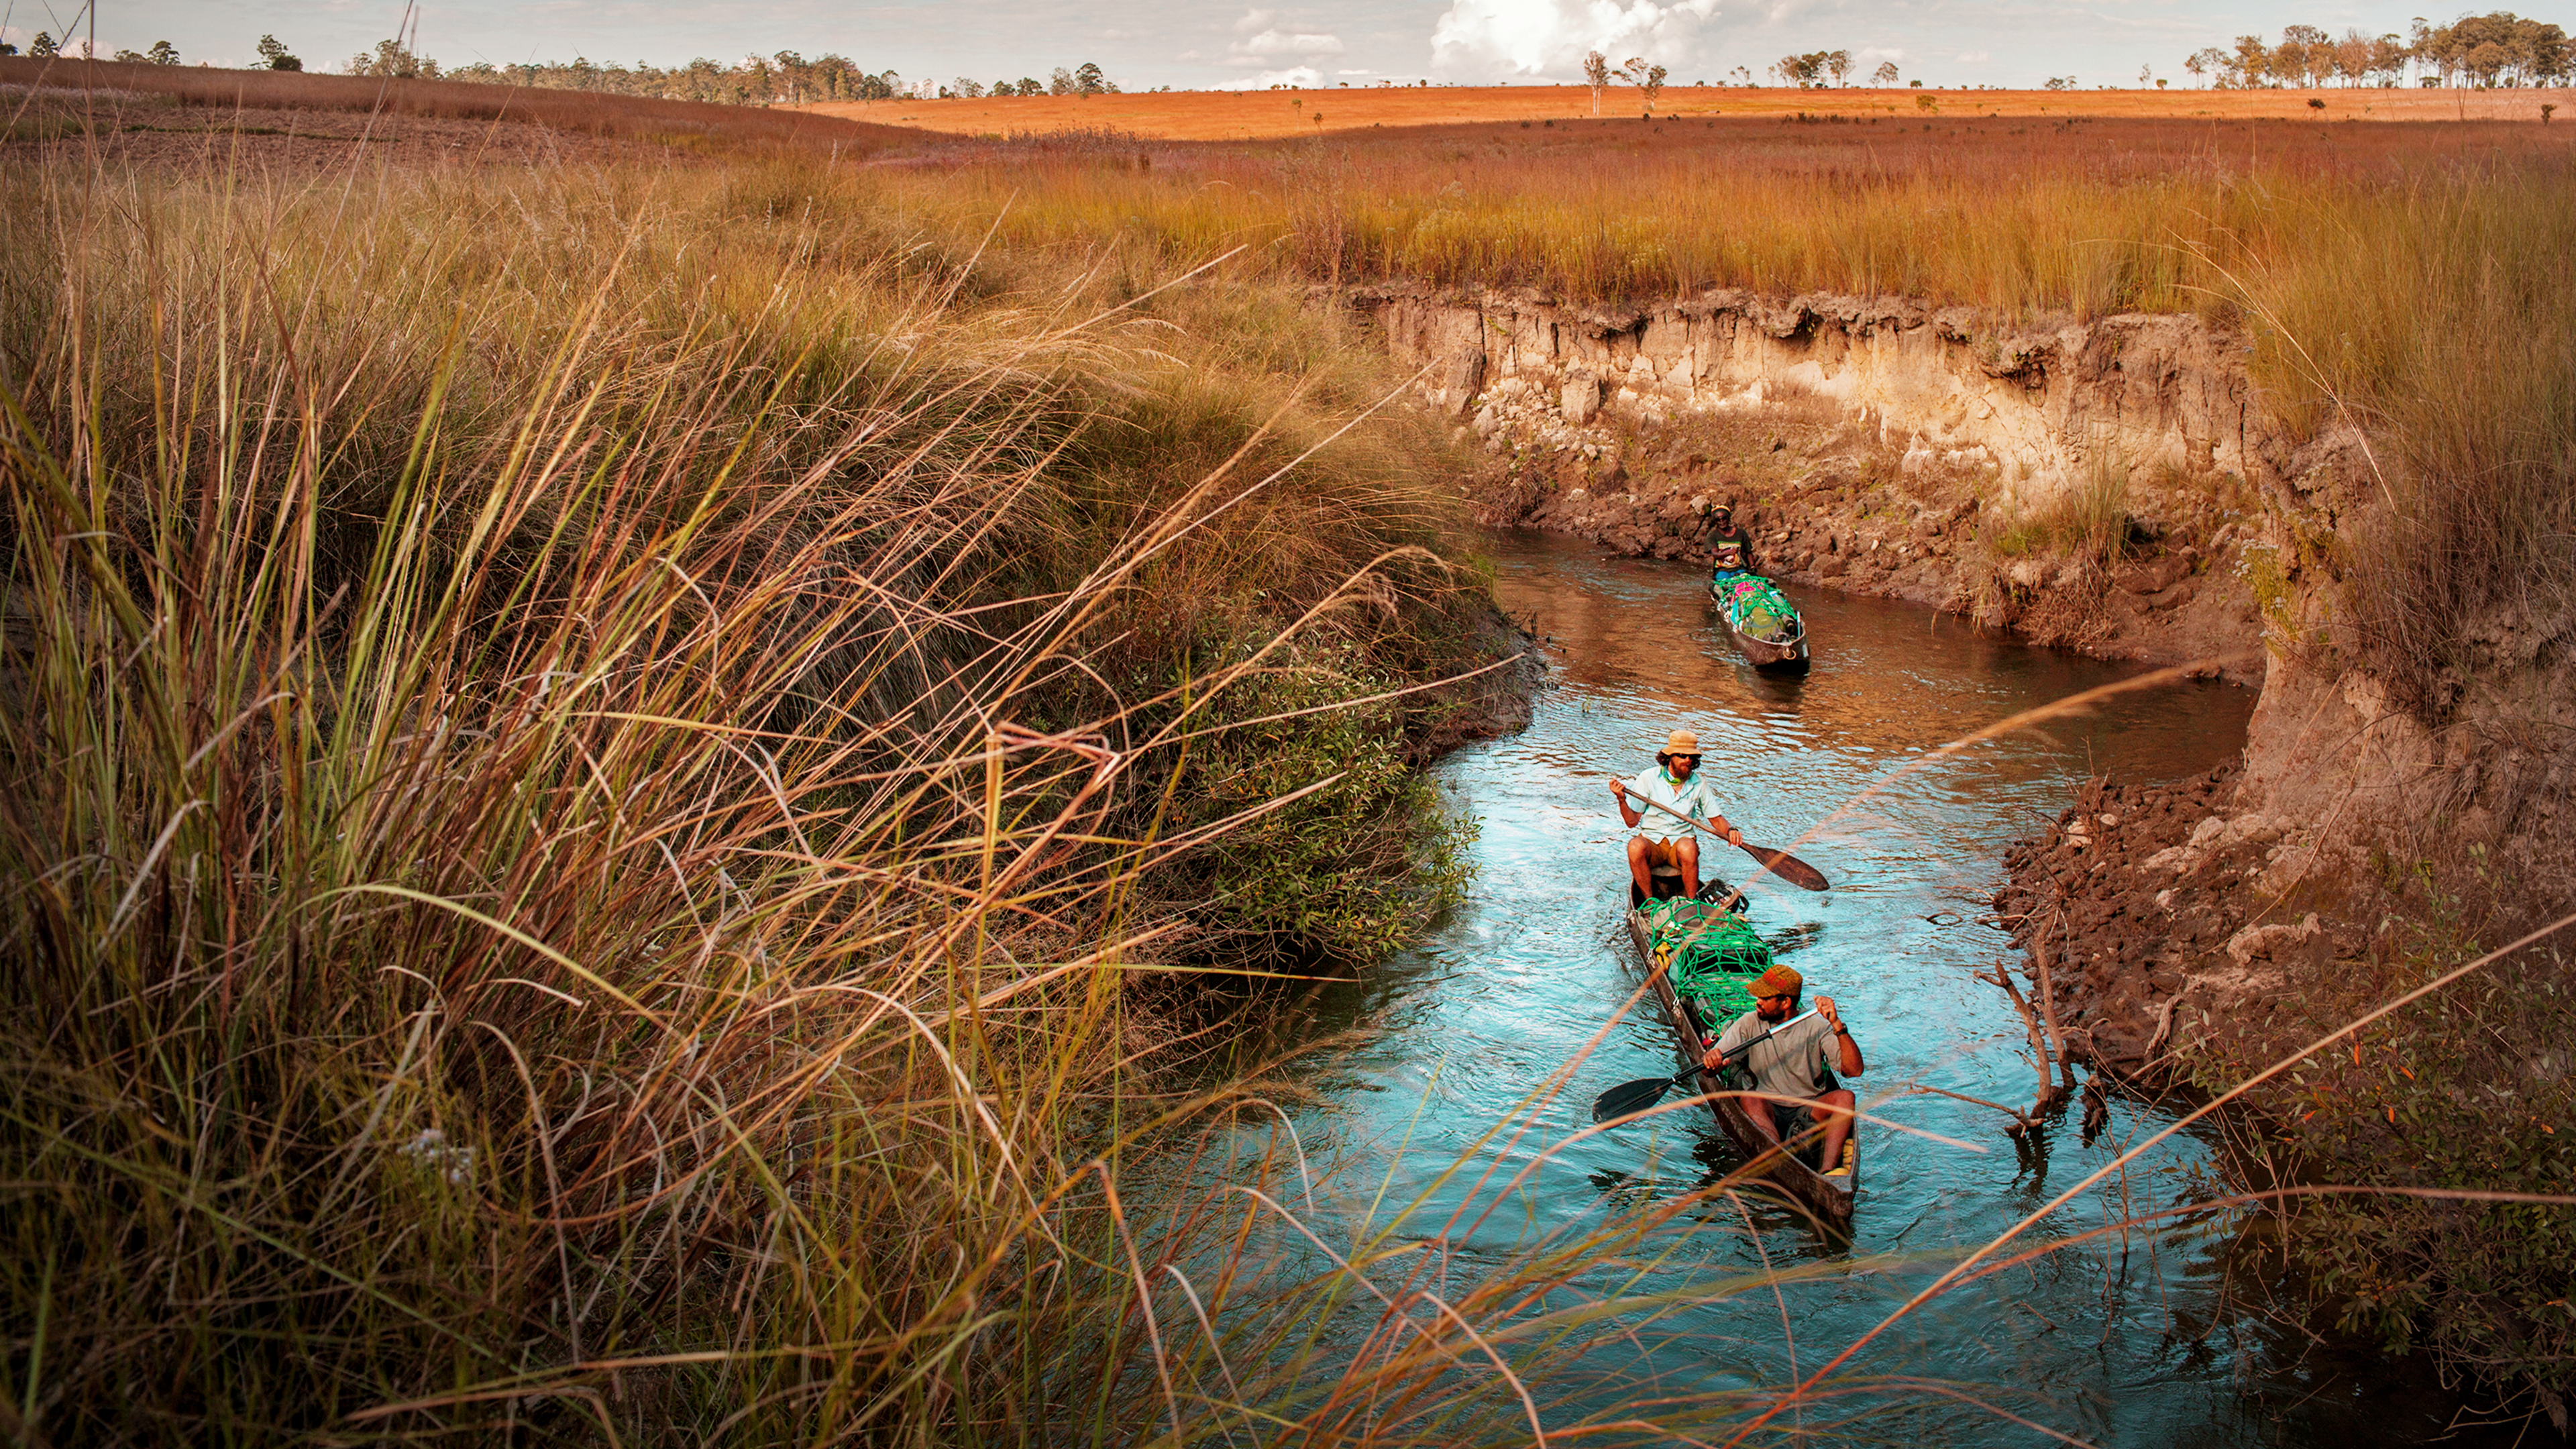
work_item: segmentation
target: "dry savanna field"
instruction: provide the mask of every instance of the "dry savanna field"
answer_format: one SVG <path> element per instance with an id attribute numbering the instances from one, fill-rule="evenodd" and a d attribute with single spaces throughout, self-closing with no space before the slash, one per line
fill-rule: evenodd
<path id="1" fill-rule="evenodd" d="M 1622 85 L 1607 88 L 1598 101 L 1586 87 L 1389 87 L 828 102 L 802 108 L 816 113 L 958 135 L 999 136 L 1104 128 L 1157 140 L 1262 140 L 1369 129 L 1560 123 L 1605 118 L 1636 122 L 1646 110 L 1636 89 Z M 2006 118 L 2237 121 L 2542 121 L 2543 105 L 2562 105 L 2562 119 L 2576 130 L 2576 111 L 2564 111 L 2565 90 L 2290 89 L 2046 90 L 1666 87 L 1651 109 L 1662 120 L 1820 116 L 1848 119 Z"/>

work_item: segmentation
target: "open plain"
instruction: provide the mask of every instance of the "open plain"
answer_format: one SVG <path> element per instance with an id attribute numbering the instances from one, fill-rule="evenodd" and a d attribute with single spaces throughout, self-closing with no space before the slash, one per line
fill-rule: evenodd
<path id="1" fill-rule="evenodd" d="M 816 113 L 959 135 L 995 137 L 1102 129 L 1157 140 L 1266 140 L 1364 130 L 1609 120 L 1815 117 L 1851 121 L 1963 118 L 2243 121 L 2510 121 L 2543 124 L 2542 105 L 2567 102 L 2569 90 L 2507 90 L 2332 88 L 2018 90 L 1942 88 L 1783 88 L 1667 86 L 1649 106 L 1633 86 L 1606 87 L 1597 104 L 1589 88 L 1568 86 L 1428 87 L 1384 86 L 1064 96 L 948 98 L 815 103 L 803 108 Z"/>

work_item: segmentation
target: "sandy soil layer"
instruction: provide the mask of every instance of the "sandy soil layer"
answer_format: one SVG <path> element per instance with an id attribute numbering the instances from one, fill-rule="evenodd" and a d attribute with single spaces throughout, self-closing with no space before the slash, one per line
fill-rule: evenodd
<path id="1" fill-rule="evenodd" d="M 2219 511 L 2164 522 L 2161 536 L 2133 541 L 2128 556 L 2109 567 L 2048 555 L 2000 556 L 1979 537 L 1987 504 L 1970 480 L 1901 469 L 1897 450 L 1828 404 L 1793 403 L 1771 408 L 1684 415 L 1662 424 L 1635 428 L 1610 445 L 1528 453 L 1494 464 L 1477 480 L 1471 500 L 1481 523 L 1566 533 L 1623 554 L 1706 563 L 1713 506 L 1725 502 L 1753 542 L 1756 569 L 1796 589 L 1820 587 L 1953 609 L 2040 643 L 2162 664 L 2232 657 L 2240 662 L 2208 671 L 2246 683 L 2260 682 L 2260 621 L 2234 563 L 2253 526 Z"/>
<path id="2" fill-rule="evenodd" d="M 1106 129 L 1150 139 L 1187 140 L 1264 139 L 1361 129 L 1590 118 L 1596 114 L 1590 92 L 1584 87 L 1508 86 L 1166 93 L 820 103 L 800 109 L 851 119 L 966 135 Z M 2426 90 L 2420 89 L 2036 91 L 1848 88 L 1823 90 L 1668 86 L 1653 109 L 1666 118 L 1788 115 L 2099 118 L 2339 121 L 2542 121 L 2541 105 L 2559 104 L 2564 119 L 2576 119 L 2567 90 Z M 1606 90 L 1597 115 L 1633 120 L 1642 112 L 1641 96 L 1630 86 Z"/>

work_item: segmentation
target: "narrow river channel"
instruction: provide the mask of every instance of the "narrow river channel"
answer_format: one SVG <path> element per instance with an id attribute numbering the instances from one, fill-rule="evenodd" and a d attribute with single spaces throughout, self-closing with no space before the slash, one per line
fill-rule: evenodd
<path id="1" fill-rule="evenodd" d="M 1545 1131 L 1478 1143 L 1597 1034 L 1638 983 L 1618 930 L 1625 883 L 1608 777 L 1641 770 L 1669 727 L 1695 728 L 1749 838 L 1786 844 L 1927 750 L 2026 708 L 2141 671 L 1998 641 L 1921 607 L 1803 591 L 1817 662 L 1803 682 L 1758 677 L 1735 658 L 1690 566 L 1602 557 L 1580 544 L 1515 535 L 1496 539 L 1498 602 L 1545 639 L 1551 675 L 1526 732 L 1457 752 L 1438 771 L 1453 806 L 1480 820 L 1474 896 L 1419 949 L 1315 1002 L 1322 1027 L 1366 1027 L 1365 1045 L 1320 1069 L 1306 1147 L 1351 1162 L 1393 1202 L 1427 1194 L 1430 1222 L 1476 1189 L 1478 1171 L 1443 1177 L 1463 1155 L 1503 1161 L 1498 1183 L 1573 1133 L 1601 1088 L 1672 1068 L 1669 1042 L 1647 1009 L 1616 1028 L 1540 1115 Z M 1985 745 L 1891 785 L 1854 816 L 1796 848 L 1835 881 L 1829 895 L 1759 888 L 1751 916 L 1816 993 L 1836 996 L 1869 1057 L 1858 1090 L 1886 1119 L 1986 1150 L 1871 1130 L 1853 1244 L 1833 1249 L 1784 1215 L 1710 1210 L 1707 1254 L 1749 1273 L 1790 1264 L 1811 1276 L 1691 1307 L 1645 1347 L 1658 1393 L 1781 1384 L 1823 1363 L 1959 1258 L 2173 1119 L 2171 1111 L 2115 1099 L 2107 1128 L 2087 1145 L 2075 1112 L 2048 1126 L 2042 1152 L 2018 1155 L 1995 1112 L 1933 1095 L 1890 1096 L 1914 1083 L 2027 1106 L 2035 1085 L 2024 1026 L 1995 988 L 1971 977 L 2009 952 L 2005 934 L 1981 921 L 2008 842 L 2041 829 L 2089 773 L 2168 780 L 2204 770 L 2240 752 L 2253 692 L 2212 683 L 2163 685 L 2118 697 L 2090 715 Z M 2333 1350 L 2275 1314 L 2270 1284 L 2231 1216 L 2192 1228 L 2111 1234 L 1953 1291 L 1872 1343 L 1844 1375 L 1912 1379 L 1829 1400 L 1804 1415 L 1809 1431 L 1943 1443 L 2043 1444 L 2047 1437 L 1953 1393 L 2095 1443 L 2242 1445 L 2418 1442 L 2440 1434 L 2456 1403 L 2416 1376 Z M 1731 1148 L 1696 1108 L 1557 1151 L 1453 1250 L 1494 1262 L 1545 1233 L 1695 1188 L 1736 1162 Z M 2049 1242 L 2208 1195 L 2219 1141 L 2187 1132 L 2035 1226 L 2028 1242 Z"/>

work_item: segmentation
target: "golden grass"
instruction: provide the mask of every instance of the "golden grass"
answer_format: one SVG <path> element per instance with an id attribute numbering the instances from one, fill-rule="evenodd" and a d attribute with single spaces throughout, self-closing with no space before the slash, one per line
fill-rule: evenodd
<path id="1" fill-rule="evenodd" d="M 1226 1104 L 1145 1093 L 1195 1021 L 1164 963 L 1241 960 L 1243 937 L 1362 957 L 1455 886 L 1416 870 L 1439 842 L 1405 746 L 1442 696 L 1382 697 L 1471 660 L 1474 581 L 1444 558 L 1446 505 L 1416 482 L 1440 455 L 1403 417 L 1347 429 L 1391 387 L 1377 365 L 1254 284 L 1202 296 L 1127 307 L 1078 273 L 973 260 L 968 240 L 876 232 L 867 201 L 810 164 L 685 173 L 282 184 L 9 173 L 0 291 L 7 651 L 0 663 L 0 932 L 9 956 L 0 1044 L 0 1332 L 9 1341 L 11 1430 L 60 1442 L 580 1428 L 592 1411 L 671 1439 L 899 1420 L 980 1432 L 1061 1419 L 1060 1378 L 1102 1353 L 1126 1363 L 1106 1176 L 1136 1135 Z M 1089 1408 L 1105 1427 L 1158 1411 L 1125 1391 Z M 1260 761 L 1261 792 L 1205 787 Z"/>
<path id="2" fill-rule="evenodd" d="M 1154 140 L 1222 141 L 1283 139 L 1369 130 L 1595 120 L 1591 93 L 1580 86 L 1355 87 L 1295 91 L 1189 92 L 818 103 L 801 108 L 819 114 L 956 135 L 993 136 L 1107 128 Z M 2566 101 L 2569 92 L 2330 88 L 2322 90 L 2049 90 L 1703 88 L 1667 87 L 1653 110 L 1664 119 L 1767 118 L 1808 114 L 1853 120 L 1981 117 L 2177 121 L 2505 121 L 2542 126 L 2541 104 Z M 1600 118 L 1636 126 L 1643 104 L 1634 89 L 1613 86 L 1601 99 Z"/>
<path id="3" fill-rule="evenodd" d="M 315 109 L 525 123 L 604 136 L 672 144 L 713 143 L 728 147 L 767 146 L 860 153 L 887 148 L 910 149 L 913 138 L 875 125 L 784 110 L 510 87 L 476 83 L 73 60 L 0 57 L 0 85 L 166 98 L 181 105 L 242 110 Z"/>

